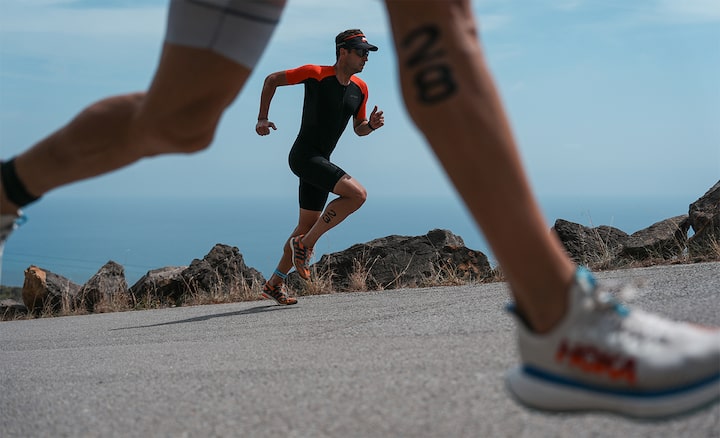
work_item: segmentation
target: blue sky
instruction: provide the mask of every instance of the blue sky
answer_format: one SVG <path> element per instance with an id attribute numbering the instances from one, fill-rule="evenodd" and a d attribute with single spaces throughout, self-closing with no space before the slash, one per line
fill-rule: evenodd
<path id="1" fill-rule="evenodd" d="M 685 195 L 691 203 L 718 180 L 720 172 L 720 2 L 714 0 L 575 0 L 517 1 L 489 0 L 473 2 L 489 63 L 499 87 L 535 191 L 542 196 L 574 195 L 641 196 Z M 361 77 L 370 85 L 370 107 L 377 104 L 385 113 L 386 127 L 368 137 L 358 138 L 347 129 L 333 159 L 366 186 L 371 196 L 403 197 L 446 196 L 453 192 L 427 146 L 407 118 L 400 97 L 388 24 L 381 1 L 290 0 L 280 26 L 243 92 L 226 113 L 211 148 L 199 154 L 148 159 L 114 173 L 56 190 L 50 196 L 293 196 L 297 183 L 287 166 L 287 153 L 299 128 L 303 87 L 284 87 L 277 92 L 269 115 L 279 128 L 267 138 L 254 133 L 261 83 L 266 74 L 308 63 L 333 64 L 335 35 L 346 28 L 361 28 L 380 51 L 372 54 Z M 87 104 L 108 95 L 145 89 L 152 77 L 164 32 L 167 1 L 138 1 L 2 0 L 0 12 L 0 158 L 13 156 L 65 123 Z"/>

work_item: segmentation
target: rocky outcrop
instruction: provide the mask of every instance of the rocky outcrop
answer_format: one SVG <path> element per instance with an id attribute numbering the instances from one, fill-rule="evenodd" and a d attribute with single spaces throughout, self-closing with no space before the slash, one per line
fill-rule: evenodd
<path id="1" fill-rule="evenodd" d="M 490 276 L 491 270 L 487 257 L 481 252 L 467 248 L 461 237 L 446 230 L 435 229 L 423 236 L 405 236 L 393 235 L 354 245 L 343 251 L 322 256 L 319 262 L 311 266 L 317 277 L 328 273 L 335 291 L 392 289 L 402 287 L 413 287 L 457 281 L 477 280 Z M 298 287 L 296 274 L 290 276 L 290 285 Z"/>
<path id="2" fill-rule="evenodd" d="M 610 226 L 588 227 L 561 219 L 557 219 L 553 228 L 569 255 L 576 263 L 587 266 L 600 266 L 605 268 L 613 266 L 625 243 L 630 236 L 621 230 Z"/>
<path id="3" fill-rule="evenodd" d="M 22 293 L 22 298 L 26 308 L 30 311 L 37 313 L 41 311 L 51 313 L 68 312 L 82 308 L 91 311 L 97 311 L 97 306 L 110 304 L 112 308 L 127 308 L 132 306 L 124 273 L 124 268 L 116 262 L 110 261 L 103 266 L 85 284 L 81 286 L 62 276 L 36 266 L 30 266 L 25 272 L 25 278 Z"/>
<path id="4" fill-rule="evenodd" d="M 130 289 L 130 293 L 135 303 L 158 303 L 165 304 L 170 301 L 174 301 L 182 295 L 186 289 L 183 282 L 182 273 L 188 267 L 183 266 L 179 267 L 165 267 L 149 271 L 134 284 Z"/>
<path id="5" fill-rule="evenodd" d="M 123 266 L 113 261 L 108 261 L 103 267 L 81 287 L 77 295 L 77 299 L 88 311 L 95 311 L 95 307 L 100 303 L 119 303 L 124 300 L 125 308 L 133 304 L 128 289 Z"/>
<path id="6" fill-rule="evenodd" d="M 566 250 L 574 262 L 596 269 L 606 269 L 620 267 L 635 262 L 650 260 L 669 260 L 682 256 L 687 245 L 687 234 L 689 227 L 687 215 L 679 215 L 656 223 L 646 228 L 629 235 L 619 229 L 607 226 L 601 226 L 592 228 L 560 219 L 555 222 L 553 229 L 557 234 Z"/>
<path id="7" fill-rule="evenodd" d="M 603 226 L 591 228 L 560 219 L 555 222 L 554 229 L 568 253 L 575 262 L 597 269 L 602 269 L 626 266 L 635 263 L 690 260 L 697 261 L 720 259 L 720 180 L 704 195 L 689 206 L 689 213 L 662 220 L 630 235 L 611 227 Z M 687 238 L 691 227 L 694 233 L 691 238 Z"/>
<path id="8" fill-rule="evenodd" d="M 622 250 L 621 255 L 634 260 L 658 259 L 667 260 L 680 256 L 685 250 L 687 243 L 687 235 L 689 228 L 688 215 L 681 215 L 655 223 L 647 228 L 638 231 L 632 234 L 625 242 Z"/>
<path id="9" fill-rule="evenodd" d="M 720 181 L 719 181 L 700 198 L 689 206 L 689 225 L 695 234 L 689 239 L 688 245 L 688 249 L 690 257 L 711 258 L 717 257 L 720 252 Z"/>
<path id="10" fill-rule="evenodd" d="M 265 280 L 262 274 L 255 269 L 246 265 L 242 255 L 237 247 L 217 243 L 203 259 L 194 259 L 188 267 L 166 267 L 150 271 L 137 281 L 130 289 L 131 294 L 138 303 L 148 303 L 157 302 L 163 304 L 180 304 L 190 296 L 226 296 L 255 288 L 259 289 Z"/>
<path id="11" fill-rule="evenodd" d="M 27 307 L 23 304 L 16 301 L 12 299 L 5 299 L 0 301 L 0 320 L 11 320 L 25 316 L 28 312 Z"/>
<path id="12" fill-rule="evenodd" d="M 250 289 L 257 285 L 262 285 L 265 281 L 263 275 L 255 269 L 247 266 L 238 248 L 222 244 L 216 244 L 208 254 L 201 260 L 197 259 L 193 260 L 189 267 L 181 272 L 182 281 L 181 296 L 188 294 L 199 295 L 197 294 L 225 295 Z"/>
<path id="13" fill-rule="evenodd" d="M 22 296 L 23 302 L 29 311 L 36 312 L 48 310 L 54 313 L 62 308 L 73 309 L 81 286 L 64 277 L 32 265 L 25 270 L 25 275 Z"/>

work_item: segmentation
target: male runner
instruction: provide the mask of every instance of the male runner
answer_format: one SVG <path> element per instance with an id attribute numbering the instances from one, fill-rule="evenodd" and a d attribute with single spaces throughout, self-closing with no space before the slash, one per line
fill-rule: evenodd
<path id="1" fill-rule="evenodd" d="M 366 114 L 368 91 L 366 83 L 355 75 L 363 70 L 370 51 L 378 51 L 377 47 L 369 43 L 360 29 L 351 29 L 338 34 L 335 39 L 336 63 L 331 66 L 305 65 L 295 69 L 276 72 L 266 77 L 262 91 L 256 132 L 260 135 L 267 135 L 276 128 L 275 124 L 268 120 L 269 108 L 277 87 L 304 83 L 305 95 L 300 131 L 289 154 L 290 168 L 300 178 L 299 193 L 300 212 L 298 224 L 284 247 L 283 255 L 274 273 L 263 287 L 262 295 L 284 305 L 297 303 L 297 299 L 287 296 L 283 289 L 283 284 L 289 270 L 294 266 L 302 279 L 310 279 L 309 262 L 314 245 L 323 234 L 340 223 L 364 203 L 367 195 L 363 186 L 341 168 L 329 161 L 331 155 L 350 118 L 353 118 L 354 133 L 363 137 L 384 125 L 383 112 L 373 108 L 368 121 Z M 322 212 L 330 192 L 338 195 Z"/>
<path id="2" fill-rule="evenodd" d="M 606 410 L 632 416 L 660 417 L 694 410 L 720 397 L 720 331 L 672 321 L 623 306 L 603 294 L 589 273 L 575 268 L 555 236 L 550 234 L 524 173 L 512 133 L 483 56 L 469 0 L 385 0 L 398 57 L 400 80 L 408 111 L 429 142 L 489 242 L 502 267 L 515 300 L 521 364 L 507 375 L 508 385 L 520 402 L 545 410 Z M 68 124 L 22 154 L 1 164 L 0 241 L 4 241 L 14 228 L 19 209 L 56 187 L 123 167 L 143 157 L 162 153 L 198 151 L 209 145 L 219 117 L 244 84 L 276 25 L 285 1 L 209 0 L 172 0 L 161 62 L 148 92 L 111 97 L 90 106 Z"/>

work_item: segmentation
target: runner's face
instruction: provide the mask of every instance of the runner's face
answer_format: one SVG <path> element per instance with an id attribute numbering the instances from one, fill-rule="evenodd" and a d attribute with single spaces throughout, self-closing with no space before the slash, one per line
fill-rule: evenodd
<path id="1" fill-rule="evenodd" d="M 359 49 L 355 48 L 353 49 L 348 49 L 348 55 L 347 57 L 348 65 L 352 67 L 356 72 L 360 72 L 363 70 L 364 66 L 368 59 L 368 55 L 369 51 L 366 49 Z"/>

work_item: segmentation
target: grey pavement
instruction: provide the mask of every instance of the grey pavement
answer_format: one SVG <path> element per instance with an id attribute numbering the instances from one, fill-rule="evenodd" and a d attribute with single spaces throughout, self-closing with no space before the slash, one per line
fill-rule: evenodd
<path id="1" fill-rule="evenodd" d="M 446 437 L 720 437 L 720 405 L 714 405 L 693 414 L 656 422 L 645 422 L 603 413 L 548 414 L 526 409 L 512 400 L 504 388 L 503 373 L 516 362 L 513 320 L 503 311 L 509 299 L 505 283 L 479 285 L 336 294 L 301 298 L 298 306 L 278 307 L 267 301 L 16 321 L 0 323 L 0 437 L 14 437 Z M 720 326 L 720 262 L 605 272 L 599 278 L 643 279 L 646 283 L 632 304 L 678 319 Z"/>

